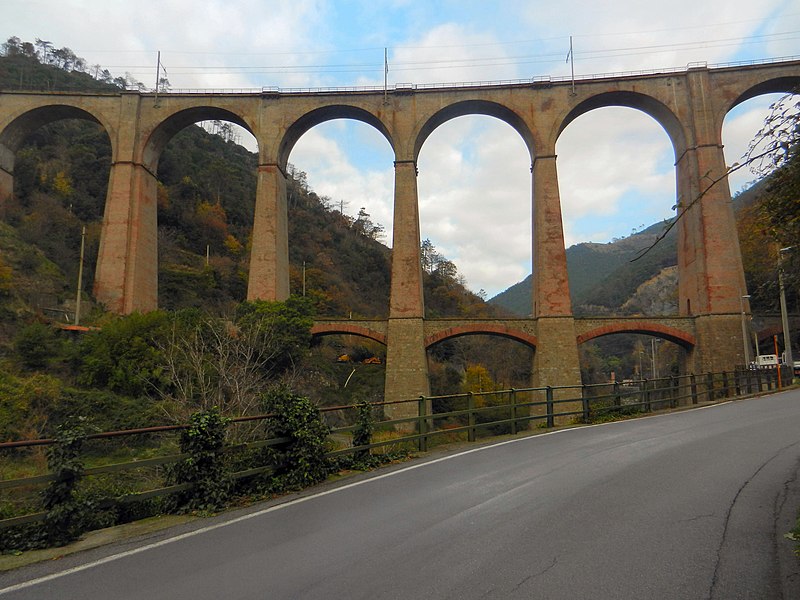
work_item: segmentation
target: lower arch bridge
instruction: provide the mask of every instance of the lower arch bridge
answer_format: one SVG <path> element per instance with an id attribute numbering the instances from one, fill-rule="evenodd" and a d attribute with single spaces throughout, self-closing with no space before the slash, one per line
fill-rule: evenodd
<path id="1" fill-rule="evenodd" d="M 595 338 L 613 334 L 628 333 L 651 335 L 673 342 L 689 350 L 696 345 L 695 323 L 693 317 L 665 317 L 661 318 L 643 317 L 574 318 L 577 345 Z M 512 339 L 533 348 L 538 347 L 536 319 L 426 319 L 423 323 L 425 349 L 445 340 L 466 335 L 491 335 Z M 359 319 L 316 319 L 311 330 L 312 336 L 341 335 L 352 335 L 373 340 L 382 344 L 387 345 L 388 320 L 382 319 L 365 320 Z"/>

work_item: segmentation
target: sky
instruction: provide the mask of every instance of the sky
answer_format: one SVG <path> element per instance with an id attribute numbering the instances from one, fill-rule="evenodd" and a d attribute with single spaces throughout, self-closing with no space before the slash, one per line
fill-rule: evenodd
<path id="1" fill-rule="evenodd" d="M 572 38 L 575 76 L 683 67 L 691 63 L 716 64 L 800 55 L 800 5 L 794 0 L 674 0 L 670 2 L 641 0 L 482 1 L 464 0 L 267 0 L 2 0 L 2 40 L 15 35 L 23 41 L 46 40 L 122 77 L 126 72 L 149 87 L 154 86 L 158 51 L 173 89 L 246 89 L 276 86 L 282 89 L 384 85 L 384 55 L 388 58 L 388 83 L 454 83 L 568 76 L 572 65 L 566 60 Z M 531 268 L 531 160 L 519 135 L 510 126 L 489 116 L 455 118 L 436 129 L 422 148 L 418 163 L 421 234 L 458 267 L 471 290 L 494 295 L 526 277 Z M 652 118 L 632 108 L 603 108 L 579 117 L 564 130 L 556 146 L 566 246 L 585 241 L 604 243 L 671 216 L 675 198 L 674 152 L 665 132 Z M 311 189 L 354 216 L 362 207 L 386 229 L 385 243 L 391 244 L 394 157 L 386 139 L 362 122 L 335 120 L 313 128 L 300 139 L 288 159 L 296 169 L 306 172 Z M 723 135 L 727 164 L 738 162 L 777 96 L 763 96 L 745 103 L 727 115 Z M 754 178 L 744 169 L 730 179 L 734 194 Z"/>

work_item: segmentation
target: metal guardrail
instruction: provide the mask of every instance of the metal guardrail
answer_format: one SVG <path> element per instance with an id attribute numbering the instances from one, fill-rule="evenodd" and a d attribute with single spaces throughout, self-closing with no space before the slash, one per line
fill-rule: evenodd
<path id="1" fill-rule="evenodd" d="M 326 453 L 331 458 L 394 446 L 426 450 L 437 440 L 465 439 L 472 442 L 483 436 L 505 433 L 516 434 L 535 426 L 547 428 L 570 422 L 587 423 L 617 415 L 633 416 L 659 410 L 719 401 L 778 389 L 778 369 L 767 369 L 741 369 L 731 372 L 711 373 L 578 386 L 555 386 L 487 391 L 441 396 L 422 396 L 413 399 L 373 403 L 373 410 L 384 412 L 384 417 L 375 424 L 386 430 L 393 430 L 397 435 L 361 446 L 346 445 Z M 85 477 L 123 473 L 144 468 L 162 467 L 176 463 L 189 455 L 169 453 L 162 456 L 86 468 Z M 331 436 L 340 442 L 355 430 L 356 404 L 320 408 L 325 419 L 339 421 L 339 426 L 331 428 Z M 191 484 L 170 485 L 162 476 L 162 483 L 156 487 L 124 495 L 106 502 L 125 504 L 171 495 L 187 489 Z M 101 440 L 179 432 L 189 425 L 168 425 L 90 434 L 86 439 Z M 0 480 L 0 490 L 21 490 L 21 494 L 54 480 L 53 474 L 46 473 L 29 477 Z M 0 442 L 0 451 L 9 452 L 56 444 L 56 439 L 39 439 Z M 281 446 L 291 441 L 285 437 L 228 445 L 228 454 L 250 449 Z M 39 510 L 0 520 L 0 530 L 43 520 L 48 513 Z M 260 464 L 232 473 L 231 477 L 237 480 L 276 471 L 278 464 Z M 268 414 L 231 419 L 231 424 L 268 421 L 276 415 Z M 384 418 L 387 412 L 404 412 L 411 415 L 397 418 Z M 791 381 L 791 373 L 786 369 L 786 381 Z M 402 411 L 404 405 L 413 409 Z"/>

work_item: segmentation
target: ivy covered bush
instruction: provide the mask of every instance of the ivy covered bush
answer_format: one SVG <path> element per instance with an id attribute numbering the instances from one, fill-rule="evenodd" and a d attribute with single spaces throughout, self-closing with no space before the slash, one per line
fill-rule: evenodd
<path id="1" fill-rule="evenodd" d="M 278 387 L 264 395 L 265 410 L 275 415 L 268 428 L 270 437 L 287 437 L 290 441 L 277 458 L 279 467 L 272 481 L 273 490 L 290 490 L 299 489 L 323 481 L 333 469 L 331 461 L 325 456 L 330 429 L 323 421 L 318 407 L 308 398 L 294 393 L 286 387 Z"/>
<path id="2" fill-rule="evenodd" d="M 216 512 L 224 508 L 229 496 L 231 484 L 224 456 L 226 429 L 229 419 L 221 416 L 218 407 L 193 413 L 189 427 L 182 432 L 180 443 L 181 452 L 190 454 L 176 465 L 174 471 L 174 482 L 192 484 L 190 488 L 172 497 L 171 508 L 180 511 Z"/>

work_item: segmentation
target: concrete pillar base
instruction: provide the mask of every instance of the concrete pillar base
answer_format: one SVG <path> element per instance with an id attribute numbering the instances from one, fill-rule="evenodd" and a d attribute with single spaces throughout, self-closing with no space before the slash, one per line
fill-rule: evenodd
<path id="1" fill-rule="evenodd" d="M 696 317 L 695 323 L 697 342 L 696 348 L 688 354 L 686 367 L 690 372 L 699 373 L 727 371 L 733 371 L 735 367 L 745 365 L 744 346 L 741 318 L 741 314 L 724 314 L 722 315 L 704 315 Z"/>
<path id="2" fill-rule="evenodd" d="M 547 317 L 537 319 L 537 339 L 539 344 L 534 354 L 533 377 L 533 387 L 556 386 L 579 386 L 568 390 L 553 390 L 553 399 L 558 400 L 570 398 L 580 398 L 581 377 L 575 330 L 574 319 L 570 317 Z M 582 408 L 581 400 L 573 402 L 555 404 L 554 412 L 580 412 Z M 556 418 L 554 422 L 558 425 L 572 423 L 578 417 L 566 416 Z"/>
<path id="3" fill-rule="evenodd" d="M 385 400 L 389 402 L 399 400 L 409 400 L 430 394 L 426 352 L 424 342 L 423 320 L 419 318 L 410 318 L 406 319 L 388 319 Z M 385 413 L 388 418 L 393 419 L 418 416 L 418 404 L 410 402 L 385 406 Z M 401 427 L 404 430 L 414 429 L 414 424 L 410 423 L 408 427 Z"/>

